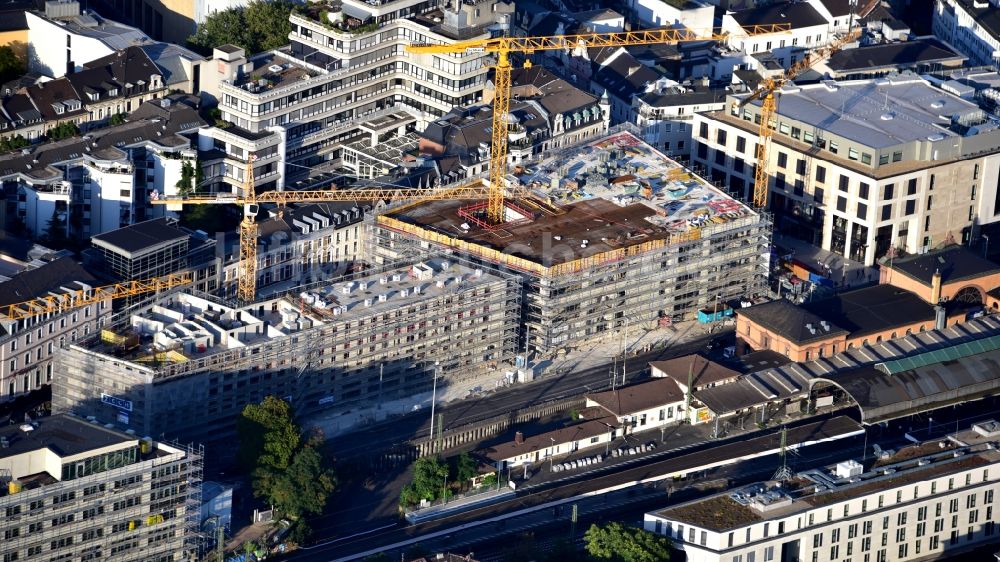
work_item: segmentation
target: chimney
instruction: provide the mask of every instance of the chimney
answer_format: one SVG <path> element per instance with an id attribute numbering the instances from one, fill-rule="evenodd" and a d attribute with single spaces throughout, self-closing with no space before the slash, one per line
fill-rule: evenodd
<path id="1" fill-rule="evenodd" d="M 931 291 L 931 295 L 930 304 L 936 305 L 941 299 L 941 288 L 942 281 L 939 269 L 936 269 L 932 277 Z"/>
<path id="2" fill-rule="evenodd" d="M 519 445 L 524 443 L 524 436 L 523 432 L 518 431 L 515 435 L 515 443 Z"/>
<path id="3" fill-rule="evenodd" d="M 935 329 L 940 330 L 946 328 L 947 317 L 945 307 L 939 304 L 934 306 L 935 318 Z"/>

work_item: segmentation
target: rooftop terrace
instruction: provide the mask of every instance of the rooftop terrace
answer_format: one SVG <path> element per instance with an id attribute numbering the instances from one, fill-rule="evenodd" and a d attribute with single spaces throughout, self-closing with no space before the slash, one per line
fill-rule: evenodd
<path id="1" fill-rule="evenodd" d="M 497 281 L 499 277 L 492 273 L 440 258 L 433 258 L 411 265 L 393 267 L 373 275 L 356 274 L 295 289 L 283 295 L 240 308 L 231 307 L 205 297 L 187 293 L 178 293 L 161 300 L 148 311 L 131 317 L 131 333 L 123 334 L 103 332 L 100 340 L 87 344 L 101 353 L 111 354 L 129 361 L 154 365 L 179 364 L 224 351 L 244 348 L 335 322 L 352 322 L 408 307 L 413 304 Z"/>
<path id="2" fill-rule="evenodd" d="M 443 235 L 488 248 L 547 267 L 656 241 L 670 242 L 697 238 L 704 231 L 756 215 L 748 207 L 725 194 L 628 132 L 622 132 L 592 142 L 557 151 L 540 161 L 530 163 L 514 181 L 520 183 L 533 198 L 548 203 L 538 206 L 529 201 L 512 201 L 508 210 L 509 222 L 499 229 L 487 230 L 480 227 L 459 212 L 468 203 L 455 201 L 435 201 L 409 206 L 388 215 L 389 220 L 379 220 L 390 229 L 406 222 L 422 233 Z"/>

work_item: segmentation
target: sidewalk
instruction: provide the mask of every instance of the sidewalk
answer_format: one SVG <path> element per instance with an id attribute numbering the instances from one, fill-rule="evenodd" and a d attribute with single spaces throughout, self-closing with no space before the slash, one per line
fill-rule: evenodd
<path id="1" fill-rule="evenodd" d="M 879 278 L 878 268 L 865 266 L 861 263 L 828 251 L 798 239 L 775 232 L 773 238 L 773 244 L 792 252 L 794 258 L 820 271 L 825 271 L 830 279 L 836 283 L 838 289 L 858 287 L 878 282 Z"/>

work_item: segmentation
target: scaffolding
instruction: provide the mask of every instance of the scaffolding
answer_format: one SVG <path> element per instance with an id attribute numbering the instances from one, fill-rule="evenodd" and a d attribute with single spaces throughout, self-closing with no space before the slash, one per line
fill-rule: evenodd
<path id="1" fill-rule="evenodd" d="M 664 319 L 675 322 L 693 318 L 699 308 L 714 305 L 717 294 L 719 302 L 752 297 L 766 287 L 772 218 L 767 213 L 755 213 L 739 219 L 720 224 L 711 224 L 679 234 L 549 266 L 468 241 L 407 223 L 393 217 L 379 216 L 370 237 L 382 253 L 389 249 L 394 256 L 417 257 L 431 248 L 445 248 L 478 264 L 508 269 L 525 277 L 523 327 L 522 338 L 531 337 L 527 347 L 537 352 L 549 352 L 562 345 L 623 327 L 627 321 L 636 326 L 643 322 Z"/>
<path id="2" fill-rule="evenodd" d="M 175 451 L 159 448 L 139 457 L 137 462 L 75 479 L 58 481 L 0 496 L 0 506 L 8 515 L 0 524 L 0 532 L 18 527 L 21 532 L 9 534 L 3 543 L 5 553 L 20 553 L 20 560 L 35 560 L 29 549 L 44 551 L 46 559 L 61 554 L 75 553 L 75 558 L 123 562 L 155 560 L 172 555 L 176 561 L 198 561 L 201 540 L 197 525 L 201 511 L 201 487 L 203 450 L 201 446 L 169 444 Z M 172 483 L 175 487 L 157 500 L 150 500 Z M 169 473 L 170 481 L 159 478 L 160 473 Z M 39 530 L 32 530 L 37 523 Z"/>
<path id="3" fill-rule="evenodd" d="M 520 277 L 448 257 L 452 271 L 482 269 L 483 276 L 458 283 L 452 290 L 415 297 L 393 310 L 383 309 L 350 316 L 334 316 L 327 311 L 307 310 L 324 323 L 270 338 L 259 338 L 239 348 L 215 349 L 187 357 L 185 362 L 151 364 L 103 356 L 89 341 L 67 350 L 65 384 L 88 385 L 83 394 L 96 394 L 100 389 L 90 387 L 85 371 L 96 369 L 101 376 L 117 381 L 125 393 L 136 392 L 135 400 L 152 404 L 148 419 L 142 417 L 143 408 L 137 405 L 136 430 L 156 434 L 163 431 L 193 439 L 228 430 L 244 404 L 257 401 L 270 394 L 292 401 L 299 416 L 325 412 L 334 406 L 341 408 L 373 404 L 430 390 L 433 370 L 438 367 L 442 376 L 455 379 L 493 367 L 513 365 L 517 348 L 521 292 Z M 301 286 L 273 298 L 237 310 L 263 319 L 275 314 L 278 302 L 300 306 L 302 293 L 350 281 L 375 277 L 385 272 L 397 272 L 427 258 L 387 264 L 337 279 Z M 63 385 L 56 384 L 54 402 L 61 405 L 81 391 L 63 393 Z M 149 385 L 136 386 L 137 375 L 150 381 Z M 71 408 L 93 401 L 78 401 Z M 222 302 L 199 294 L 212 302 Z"/>

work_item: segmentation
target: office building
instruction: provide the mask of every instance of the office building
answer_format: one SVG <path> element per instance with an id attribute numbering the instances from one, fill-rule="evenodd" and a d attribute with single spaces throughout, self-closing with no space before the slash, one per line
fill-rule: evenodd
<path id="1" fill-rule="evenodd" d="M 1000 58 L 1000 14 L 996 0 L 935 0 L 933 10 L 932 31 L 935 36 L 953 45 L 968 57 L 971 65 L 982 66 L 995 65 Z"/>
<path id="2" fill-rule="evenodd" d="M 997 188 L 1000 165 L 1000 132 L 979 107 L 914 76 L 902 75 L 878 79 L 785 86 L 773 125 L 775 130 L 768 155 L 770 176 L 768 200 L 778 230 L 869 266 L 895 248 L 907 253 L 923 252 L 951 242 L 964 243 L 979 235 L 974 229 L 1000 218 L 1000 192 Z M 695 115 L 693 165 L 705 169 L 708 177 L 749 198 L 752 191 L 760 115 L 760 101 L 740 105 L 747 94 L 730 95 L 723 110 Z"/>

